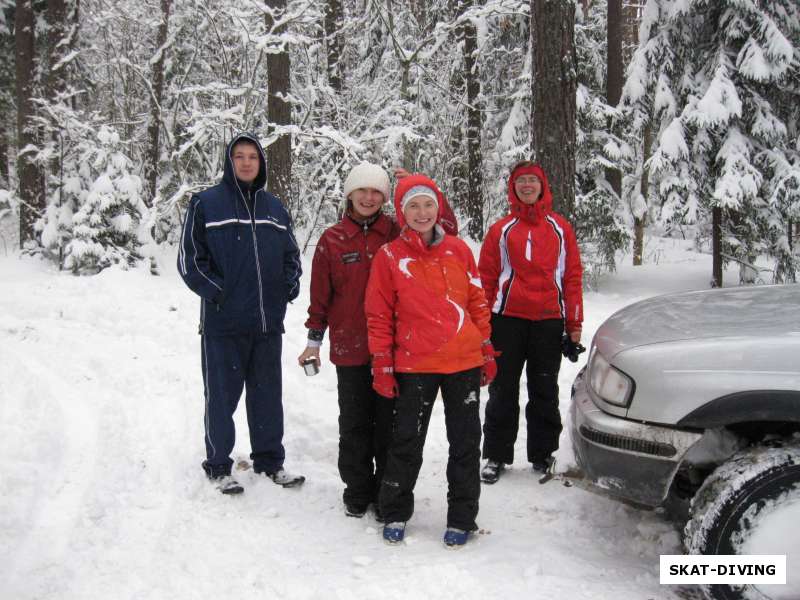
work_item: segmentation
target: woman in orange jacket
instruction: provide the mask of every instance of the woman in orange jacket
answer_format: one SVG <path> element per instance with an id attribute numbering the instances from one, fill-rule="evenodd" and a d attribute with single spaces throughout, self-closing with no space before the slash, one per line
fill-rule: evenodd
<path id="1" fill-rule="evenodd" d="M 395 192 L 395 205 L 399 225 L 403 227 L 399 237 L 379 250 L 373 261 L 365 302 L 374 387 L 381 396 L 396 397 L 393 435 L 379 496 L 381 512 L 386 522 L 382 535 L 388 543 L 402 542 L 406 523 L 412 515 L 414 504 L 413 491 L 422 462 L 423 447 L 435 397 L 441 389 L 444 404 L 447 433 L 450 446 L 447 471 L 448 483 L 448 518 L 444 540 L 447 545 L 462 545 L 476 528 L 480 487 L 479 474 L 480 444 L 479 385 L 487 385 L 497 371 L 490 341 L 489 310 L 471 251 L 462 240 L 445 233 L 438 221 L 444 206 L 444 198 L 435 183 L 424 175 L 415 174 L 401 179 Z"/>

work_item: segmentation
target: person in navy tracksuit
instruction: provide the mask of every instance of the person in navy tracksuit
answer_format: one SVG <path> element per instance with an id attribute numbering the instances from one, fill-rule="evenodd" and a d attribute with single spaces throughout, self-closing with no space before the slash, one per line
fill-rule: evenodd
<path id="1" fill-rule="evenodd" d="M 304 478 L 288 474 L 284 469 L 283 420 L 281 377 L 281 350 L 284 318 L 287 304 L 298 296 L 301 271 L 298 248 L 287 211 L 277 198 L 263 189 L 266 181 L 266 164 L 263 150 L 256 137 L 240 133 L 227 145 L 222 182 L 192 197 L 186 212 L 178 259 L 178 269 L 187 286 L 201 297 L 200 331 L 202 343 L 201 354 L 205 399 L 205 435 L 206 457 L 202 467 L 209 478 L 219 480 L 222 493 L 240 493 L 244 489 L 230 477 L 235 436 L 233 415 L 244 387 L 254 472 L 265 474 L 283 486 L 300 484 Z"/>

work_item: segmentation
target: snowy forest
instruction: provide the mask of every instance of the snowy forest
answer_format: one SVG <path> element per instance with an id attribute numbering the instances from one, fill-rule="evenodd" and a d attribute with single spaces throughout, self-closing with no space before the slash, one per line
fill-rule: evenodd
<path id="1" fill-rule="evenodd" d="M 462 235 L 480 241 L 488 226 L 507 211 L 506 189 L 509 166 L 523 157 L 539 161 L 551 177 L 557 209 L 574 223 L 589 280 L 622 261 L 648 262 L 644 232 L 690 240 L 709 257 L 711 285 L 722 285 L 723 266 L 739 262 L 742 283 L 756 279 L 755 263 L 766 265 L 772 282 L 796 281 L 800 258 L 800 7 L 796 0 L 165 0 L 0 0 L 0 249 L 39 255 L 76 274 L 93 274 L 113 264 L 126 266 L 149 260 L 156 274 L 155 247 L 175 242 L 189 195 L 217 181 L 222 171 L 222 148 L 236 131 L 253 131 L 267 148 L 268 188 L 288 206 L 304 250 L 338 217 L 344 175 L 362 159 L 430 174 L 441 185 L 459 216 Z"/>

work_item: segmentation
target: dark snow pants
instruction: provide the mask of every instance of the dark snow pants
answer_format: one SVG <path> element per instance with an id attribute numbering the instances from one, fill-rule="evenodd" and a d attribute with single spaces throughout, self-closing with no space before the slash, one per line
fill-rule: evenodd
<path id="1" fill-rule="evenodd" d="M 211 478 L 230 474 L 233 461 L 230 457 L 235 441 L 235 432 L 233 416 L 244 388 L 253 465 L 255 472 L 274 472 L 283 465 L 285 454 L 282 443 L 283 425 L 281 357 L 282 339 L 281 334 L 260 334 L 220 336 L 202 335 L 202 365 L 205 390 L 205 441 L 207 458 L 202 467 Z"/>
<path id="2" fill-rule="evenodd" d="M 377 502 L 379 486 L 382 479 L 391 436 L 394 400 L 380 396 L 372 388 L 371 365 L 337 367 L 339 418 L 339 450 L 338 465 L 340 476 L 346 487 L 343 496 L 344 502 L 366 509 L 368 503 Z"/>
<path id="3" fill-rule="evenodd" d="M 514 463 L 514 446 L 518 432 L 520 408 L 519 403 L 519 384 L 523 365 L 526 369 L 528 400 L 525 411 L 527 426 L 527 458 L 529 462 L 541 461 L 552 454 L 558 447 L 562 426 L 559 408 L 558 376 L 561 362 L 561 340 L 564 323 L 559 319 L 535 321 L 492 314 L 492 331 L 491 338 L 494 349 L 502 354 L 497 358 L 498 374 L 489 387 L 489 398 L 485 408 L 483 454 L 484 458 L 508 464 Z"/>
<path id="4" fill-rule="evenodd" d="M 380 507 L 386 522 L 404 522 L 410 519 L 414 510 L 414 489 L 422 463 L 424 446 L 434 401 L 440 388 L 442 393 L 449 450 L 447 469 L 448 491 L 447 497 L 448 503 L 447 526 L 470 531 L 475 530 L 480 497 L 480 438 L 479 393 L 480 369 L 476 368 L 451 374 L 412 373 L 395 375 L 401 392 L 396 400 L 392 442 L 389 450 L 386 468 L 380 490 Z"/>

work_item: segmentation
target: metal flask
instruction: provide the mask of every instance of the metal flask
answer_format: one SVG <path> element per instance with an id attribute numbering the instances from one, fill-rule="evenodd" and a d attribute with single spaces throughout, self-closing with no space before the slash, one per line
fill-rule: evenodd
<path id="1" fill-rule="evenodd" d="M 307 376 L 314 376 L 319 372 L 319 368 L 316 359 L 312 358 L 308 358 L 303 361 L 303 368 Z"/>

